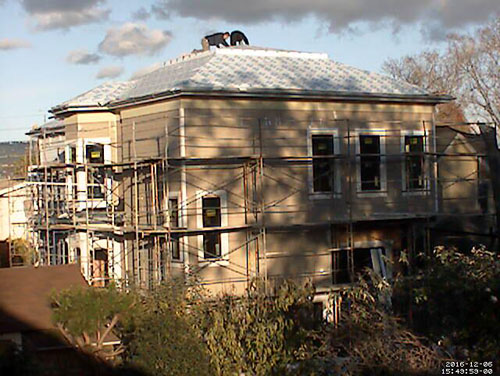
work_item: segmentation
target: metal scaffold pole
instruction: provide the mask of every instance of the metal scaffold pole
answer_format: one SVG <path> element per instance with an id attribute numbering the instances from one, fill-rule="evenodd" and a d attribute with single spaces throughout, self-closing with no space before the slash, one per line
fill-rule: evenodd
<path id="1" fill-rule="evenodd" d="M 46 132 L 44 129 L 43 133 L 44 145 L 44 203 L 45 215 L 46 245 L 45 249 L 46 251 L 45 260 L 42 261 L 42 265 L 46 265 L 50 264 L 50 245 L 49 214 L 48 205 L 49 201 L 48 196 L 48 176 L 47 155 L 46 151 L 47 147 L 47 141 Z"/>
<path id="2" fill-rule="evenodd" d="M 260 211 L 261 215 L 260 220 L 260 226 L 262 242 L 264 277 L 265 290 L 266 294 L 269 294 L 268 270 L 267 259 L 267 245 L 265 215 L 265 203 L 264 180 L 264 171 L 263 144 L 262 125 L 262 121 L 263 120 L 259 119 L 259 146 L 260 150 L 259 161 L 259 181 Z"/>
<path id="3" fill-rule="evenodd" d="M 136 124 L 134 120 L 133 125 L 133 154 L 134 184 L 134 210 L 135 244 L 135 251 L 133 256 L 134 260 L 134 276 L 135 282 L 139 282 L 140 274 L 140 267 L 139 240 L 139 214 L 138 183 L 137 159 L 136 138 Z"/>

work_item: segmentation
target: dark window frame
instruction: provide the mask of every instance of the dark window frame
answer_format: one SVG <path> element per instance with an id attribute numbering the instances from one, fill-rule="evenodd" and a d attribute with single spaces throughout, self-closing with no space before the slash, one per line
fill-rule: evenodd
<path id="1" fill-rule="evenodd" d="M 169 226 L 172 228 L 179 228 L 179 211 L 178 204 L 179 206 L 179 201 L 178 197 L 168 197 L 169 219 Z M 169 244 L 169 251 L 171 252 L 172 260 L 175 261 L 181 261 L 181 254 L 180 249 L 179 240 L 177 236 L 171 233 Z"/>
<path id="2" fill-rule="evenodd" d="M 378 192 L 382 191 L 383 185 L 383 172 L 382 135 L 378 134 L 368 134 L 362 133 L 358 135 L 359 149 L 359 168 L 360 190 L 362 192 Z"/>
<path id="3" fill-rule="evenodd" d="M 487 161 L 486 157 L 477 157 L 477 201 L 480 209 L 483 214 L 487 214 L 490 210 L 489 199 L 491 192 L 491 181 L 489 175 L 489 171 L 487 168 Z"/>
<path id="4" fill-rule="evenodd" d="M 106 174 L 104 166 L 88 166 L 87 187 L 87 194 L 89 199 L 105 199 L 106 183 Z M 93 143 L 85 145 L 85 159 L 87 163 L 104 164 L 105 160 L 104 153 L 105 155 L 105 144 Z M 92 154 L 100 152 L 98 156 Z"/>
<path id="5" fill-rule="evenodd" d="M 312 162 L 312 193 L 323 193 L 328 194 L 335 193 L 336 189 L 335 184 L 336 175 L 335 162 L 335 153 L 337 152 L 335 149 L 335 134 L 331 133 L 318 133 L 311 134 L 311 145 L 313 161 Z M 317 158 L 322 156 L 326 156 L 323 158 Z"/>
<path id="6" fill-rule="evenodd" d="M 220 196 L 214 195 L 208 195 L 201 198 L 202 213 L 202 224 L 203 228 L 217 227 L 221 227 L 222 223 L 222 200 Z M 203 259 L 222 259 L 222 246 L 221 231 L 211 231 L 203 234 Z"/>
<path id="7" fill-rule="evenodd" d="M 425 162 L 425 147 L 426 141 L 424 135 L 406 134 L 404 137 L 404 152 L 405 156 L 404 161 L 405 183 L 405 190 L 409 192 L 422 191 L 426 189 Z"/>
<path id="8" fill-rule="evenodd" d="M 357 275 L 363 272 L 366 267 L 368 267 L 375 271 L 375 266 L 373 265 L 372 250 L 380 249 L 384 255 L 387 255 L 387 250 L 381 246 L 374 246 L 370 247 L 357 247 L 352 250 L 348 248 L 339 249 L 331 252 L 331 276 L 333 284 L 349 284 L 357 281 Z"/>

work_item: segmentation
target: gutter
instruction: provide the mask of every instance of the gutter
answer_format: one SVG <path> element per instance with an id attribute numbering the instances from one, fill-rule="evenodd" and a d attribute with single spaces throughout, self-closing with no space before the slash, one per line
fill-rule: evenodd
<path id="1" fill-rule="evenodd" d="M 176 89 L 159 93 L 129 99 L 121 101 L 110 102 L 106 105 L 110 109 L 123 107 L 128 105 L 139 104 L 152 101 L 180 96 L 194 96 L 207 95 L 217 97 L 225 97 L 229 96 L 243 98 L 261 98 L 284 99 L 304 99 L 352 101 L 366 101 L 411 103 L 426 103 L 430 104 L 445 103 L 455 99 L 451 96 L 447 95 L 410 95 L 388 94 L 354 93 L 323 91 L 285 90 L 275 89 L 263 90 L 265 89 L 251 90 L 228 90 L 213 88 L 186 88 L 182 89 Z"/>

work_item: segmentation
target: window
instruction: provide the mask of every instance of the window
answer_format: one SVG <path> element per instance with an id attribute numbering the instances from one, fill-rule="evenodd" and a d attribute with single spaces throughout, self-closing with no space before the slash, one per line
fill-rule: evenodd
<path id="1" fill-rule="evenodd" d="M 381 190 L 381 155 L 380 135 L 359 135 L 360 161 L 360 169 L 361 191 L 376 191 Z"/>
<path id="2" fill-rule="evenodd" d="M 97 249 L 93 251 L 94 258 L 92 268 L 93 285 L 103 287 L 109 284 L 109 274 L 108 255 L 107 251 L 103 249 Z"/>
<path id="3" fill-rule="evenodd" d="M 382 256 L 387 254 L 383 247 L 368 247 L 366 248 L 355 248 L 352 252 L 348 249 L 343 249 L 332 252 L 332 280 L 333 284 L 340 284 L 354 282 L 357 280 L 357 275 L 362 273 L 367 267 L 372 268 L 375 272 L 384 277 L 388 276 L 386 269 L 385 263 Z"/>
<path id="4" fill-rule="evenodd" d="M 168 257 L 166 243 L 167 245 L 167 238 L 165 237 L 159 239 L 160 258 L 159 273 L 158 277 L 159 281 L 166 281 L 167 279 L 168 263 Z"/>
<path id="5" fill-rule="evenodd" d="M 334 192 L 334 157 L 333 159 L 334 151 L 334 139 L 333 135 L 312 135 L 313 169 L 313 192 Z M 323 158 L 317 158 L 322 156 L 326 156 Z"/>
<path id="6" fill-rule="evenodd" d="M 211 227 L 221 227 L 221 202 L 220 197 L 211 197 L 207 196 L 202 198 L 202 214 L 203 226 L 204 228 Z M 220 232 L 210 232 L 203 235 L 203 251 L 205 259 L 216 258 L 221 258 L 221 236 Z"/>
<path id="7" fill-rule="evenodd" d="M 421 190 L 425 188 L 424 165 L 424 137 L 411 135 L 412 136 L 405 136 L 404 139 L 405 163 L 405 176 L 406 190 L 410 191 L 417 190 Z"/>
<path id="8" fill-rule="evenodd" d="M 104 167 L 100 166 L 89 166 L 88 169 L 88 184 L 87 193 L 90 199 L 95 198 L 101 199 L 104 198 L 105 175 L 105 171 Z M 95 144 L 91 145 L 86 145 L 86 157 L 87 163 L 96 164 L 104 164 L 104 146 L 100 144 Z"/>
<path id="9" fill-rule="evenodd" d="M 69 155 L 68 162 L 71 163 L 76 163 L 76 147 L 74 146 L 70 146 L 69 149 Z"/>
<path id="10" fill-rule="evenodd" d="M 81 261 L 81 250 L 78 246 L 77 249 L 76 247 L 74 251 L 75 257 L 75 261 L 76 263 L 80 263 Z"/>
<path id="11" fill-rule="evenodd" d="M 489 210 L 488 199 L 490 195 L 490 190 L 489 179 L 486 168 L 487 164 L 485 157 L 477 157 L 478 184 L 477 189 L 478 194 L 477 196 L 479 207 L 482 213 L 488 213 Z"/>
<path id="12" fill-rule="evenodd" d="M 58 148 L 58 152 L 57 161 L 60 163 L 65 163 L 65 152 L 64 150 L 60 151 Z"/>
<path id="13" fill-rule="evenodd" d="M 179 228 L 178 202 L 178 198 L 169 198 L 169 222 L 171 228 Z M 178 238 L 174 235 L 171 235 L 169 246 L 170 252 L 171 250 L 172 259 L 179 261 L 181 258 Z"/>
<path id="14" fill-rule="evenodd" d="M 332 252 L 332 273 L 333 283 L 336 284 L 349 283 L 350 281 L 348 263 L 349 265 L 348 258 L 348 252 L 347 248 L 342 250 Z"/>
<path id="15" fill-rule="evenodd" d="M 372 250 L 369 248 L 355 248 L 353 252 L 353 276 L 352 280 L 355 281 L 358 274 L 362 274 L 366 268 L 373 268 L 372 259 Z"/>
<path id="16" fill-rule="evenodd" d="M 178 203 L 178 199 L 176 198 L 170 198 L 169 201 L 169 211 L 170 227 L 175 228 L 179 227 L 179 220 Z"/>
<path id="17" fill-rule="evenodd" d="M 338 129 L 332 128 L 325 128 L 319 127 L 317 128 L 310 126 L 307 131 L 307 137 L 308 155 L 312 157 L 312 161 L 308 167 L 308 187 L 310 199 L 330 199 L 333 197 L 339 197 L 341 190 L 341 185 L 339 171 L 339 162 L 336 157 L 340 154 L 340 144 L 338 134 Z"/>
<path id="18" fill-rule="evenodd" d="M 198 258 L 199 262 L 208 261 L 209 267 L 224 266 L 229 264 L 229 232 L 220 229 L 228 227 L 228 205 L 227 192 L 223 190 L 209 191 L 200 190 L 196 192 L 196 223 L 198 228 L 205 229 L 197 237 Z M 180 220 L 182 225 L 182 212 Z"/>

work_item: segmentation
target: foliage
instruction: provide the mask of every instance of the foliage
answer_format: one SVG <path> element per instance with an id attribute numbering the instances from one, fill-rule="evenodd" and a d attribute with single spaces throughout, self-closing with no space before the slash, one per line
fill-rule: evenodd
<path id="1" fill-rule="evenodd" d="M 24 265 L 33 265 L 35 261 L 36 254 L 32 246 L 26 240 L 21 238 L 11 240 L 13 251 L 13 255 L 20 256 Z"/>
<path id="2" fill-rule="evenodd" d="M 53 310 L 53 319 L 59 329 L 66 339 L 78 349 L 102 359 L 112 359 L 124 351 L 123 345 L 115 349 L 104 346 L 105 341 L 110 339 L 120 320 L 126 316 L 132 314 L 136 299 L 134 295 L 121 292 L 113 284 L 104 289 L 92 288 L 73 288 L 65 290 L 52 296 Z"/>
<path id="3" fill-rule="evenodd" d="M 218 375 L 229 375 L 240 374 L 257 375 L 284 374 L 291 371 L 290 365 L 311 357 L 311 342 L 306 329 L 312 308 L 312 298 L 314 291 L 311 286 L 300 286 L 292 282 L 285 282 L 278 287 L 273 297 L 266 296 L 262 280 L 254 280 L 247 296 L 239 297 L 227 295 L 199 307 L 197 326 L 202 333 L 207 346 L 214 369 Z"/>
<path id="4" fill-rule="evenodd" d="M 500 59 L 500 17 L 498 17 L 489 24 L 477 30 L 473 35 L 448 35 L 448 48 L 442 53 L 435 51 L 427 51 L 417 55 L 407 56 L 400 59 L 390 59 L 384 63 L 383 70 L 394 78 L 404 80 L 410 83 L 424 88 L 432 92 L 446 93 L 455 96 L 463 111 L 476 118 L 499 125 L 500 121 L 500 104 L 498 100 L 500 96 L 500 71 L 498 66 Z"/>
<path id="5" fill-rule="evenodd" d="M 331 298 L 341 302 L 343 309 L 338 326 L 329 328 L 328 342 L 339 354 L 349 360 L 345 366 L 343 374 L 384 375 L 428 374 L 439 370 L 440 355 L 434 350 L 424 344 L 423 340 L 404 327 L 400 321 L 392 314 L 391 299 L 391 286 L 377 274 L 370 270 L 366 276 L 360 276 L 358 283 L 344 290 L 333 294 Z"/>
<path id="6" fill-rule="evenodd" d="M 418 330 L 432 339 L 441 343 L 456 357 L 478 359 L 500 360 L 499 352 L 500 344 L 500 319 L 498 298 L 500 294 L 500 256 L 496 253 L 490 252 L 482 248 L 474 249 L 468 254 L 461 253 L 451 248 L 437 247 L 432 256 L 421 255 L 424 266 L 415 276 L 406 278 L 399 281 L 395 288 L 401 291 L 411 291 L 415 305 L 414 316 Z"/>
<path id="7" fill-rule="evenodd" d="M 191 283 L 187 284 L 180 280 L 173 280 L 141 295 L 138 310 L 124 322 L 123 336 L 126 340 L 127 350 L 125 354 L 125 362 L 138 368 L 148 374 L 173 376 L 178 375 L 212 375 L 209 358 L 204 344 L 198 333 L 192 325 L 192 316 L 187 314 L 188 304 L 199 289 L 199 284 Z"/>
<path id="8" fill-rule="evenodd" d="M 285 281 L 270 294 L 266 294 L 262 280 L 255 279 L 245 296 L 223 295 L 217 298 L 209 297 L 197 279 L 192 276 L 168 282 L 150 291 L 119 292 L 114 286 L 107 289 L 78 289 L 59 294 L 56 299 L 55 318 L 67 337 L 82 349 L 90 343 L 78 339 L 87 337 L 102 338 L 104 331 L 111 327 L 119 334 L 124 346 L 123 363 L 146 374 L 163 375 L 233 375 L 243 373 L 247 375 L 326 375 L 335 374 L 358 375 L 418 375 L 435 372 L 446 352 L 427 345 L 426 339 L 417 337 L 393 313 L 393 292 L 398 296 L 410 293 L 419 312 L 416 316 L 428 327 L 424 333 L 436 344 L 440 341 L 468 350 L 471 359 L 498 359 L 499 338 L 497 298 L 500 288 L 500 262 L 497 255 L 483 249 L 475 250 L 468 256 L 449 249 L 438 248 L 433 256 L 425 259 L 425 267 L 415 275 L 398 278 L 393 286 L 372 271 L 368 271 L 355 285 L 332 294 L 330 298 L 341 303 L 342 311 L 338 325 L 325 323 L 313 325 L 312 302 L 314 287 Z M 107 356 L 92 348 L 87 350 L 103 358 Z"/>

